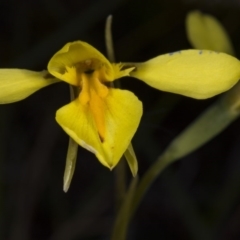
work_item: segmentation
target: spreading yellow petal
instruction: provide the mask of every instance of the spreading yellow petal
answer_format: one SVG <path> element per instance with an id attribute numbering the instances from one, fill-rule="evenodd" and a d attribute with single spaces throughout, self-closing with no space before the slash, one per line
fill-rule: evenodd
<path id="1" fill-rule="evenodd" d="M 151 86 L 160 90 L 176 93 L 195 98 L 200 99 L 208 98 L 227 90 L 237 83 L 240 77 L 240 64 L 239 60 L 227 54 L 204 50 L 185 50 L 159 56 L 143 63 L 133 63 L 132 65 L 137 68 L 129 74 L 145 82 Z"/>
<path id="2" fill-rule="evenodd" d="M 134 94 L 128 91 L 115 89 L 109 89 L 108 94 L 104 99 L 100 106 L 101 110 L 103 110 L 104 117 L 103 122 L 105 127 L 104 130 L 104 139 L 99 134 L 99 130 L 96 121 L 96 117 L 92 111 L 90 104 L 82 104 L 80 98 L 78 98 L 69 104 L 63 107 L 57 111 L 56 118 L 57 121 L 66 132 L 68 134 L 81 146 L 95 154 L 96 156 L 103 165 L 111 169 L 116 165 L 128 147 L 132 138 L 138 127 L 142 113 L 142 105 L 141 103 Z"/>
<path id="3" fill-rule="evenodd" d="M 198 49 L 205 49 L 218 51 L 227 53 L 233 55 L 234 55 L 234 53 L 232 45 L 230 41 L 230 39 L 227 33 L 219 21 L 215 18 L 211 16 L 206 14 L 202 14 L 201 12 L 197 11 L 193 11 L 187 15 L 186 21 L 187 35 L 189 40 L 194 47 Z"/>
<path id="4" fill-rule="evenodd" d="M 24 99 L 35 92 L 36 91 L 53 83 L 55 83 L 59 81 L 48 73 L 47 71 L 37 72 L 27 70 L 15 69 L 0 69 L 0 104 L 3 104 L 15 102 Z"/>

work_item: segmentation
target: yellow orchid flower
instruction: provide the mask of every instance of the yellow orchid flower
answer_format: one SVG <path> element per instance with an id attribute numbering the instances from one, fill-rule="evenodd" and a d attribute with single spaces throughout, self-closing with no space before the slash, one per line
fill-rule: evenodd
<path id="1" fill-rule="evenodd" d="M 137 161 L 130 142 L 138 127 L 142 114 L 142 103 L 132 92 L 113 88 L 111 83 L 117 79 L 126 76 L 135 77 L 160 90 L 172 92 L 199 99 L 208 98 L 227 90 L 233 86 L 240 78 L 240 62 L 235 58 L 226 54 L 202 50 L 186 50 L 159 56 L 143 63 L 111 63 L 97 50 L 86 42 L 78 41 L 67 44 L 51 58 L 48 64 L 48 71 L 38 72 L 16 69 L 0 69 L 0 104 L 22 100 L 37 90 L 48 85 L 62 80 L 76 87 L 79 91 L 78 97 L 68 104 L 59 109 L 56 114 L 56 120 L 66 133 L 81 146 L 94 154 L 103 165 L 111 169 L 115 167 L 124 153 L 132 156 L 128 162 L 134 176 L 137 171 Z"/>

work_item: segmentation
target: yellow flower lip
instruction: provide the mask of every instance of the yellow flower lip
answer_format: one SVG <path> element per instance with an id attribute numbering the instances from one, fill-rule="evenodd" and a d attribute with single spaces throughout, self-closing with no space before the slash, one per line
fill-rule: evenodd
<path id="1" fill-rule="evenodd" d="M 116 166 L 122 156 L 127 149 L 130 143 L 132 138 L 136 131 L 142 115 L 142 104 L 134 94 L 128 91 L 110 88 L 106 97 L 103 99 L 97 95 L 93 95 L 94 101 L 90 100 L 89 103 L 82 104 L 79 97 L 67 105 L 58 110 L 56 116 L 57 121 L 67 133 L 69 135 L 80 145 L 84 148 L 94 153 L 100 162 L 105 166 L 111 169 Z M 98 104 L 93 106 L 92 104 Z"/>

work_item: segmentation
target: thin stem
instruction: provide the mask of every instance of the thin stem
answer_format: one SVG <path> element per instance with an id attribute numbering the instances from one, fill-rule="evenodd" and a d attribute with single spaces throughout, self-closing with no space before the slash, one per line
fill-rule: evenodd
<path id="1" fill-rule="evenodd" d="M 108 59 L 112 62 L 116 61 L 115 60 L 115 57 L 113 43 L 111 28 L 112 26 L 112 15 L 109 15 L 106 20 L 105 31 L 105 40 L 107 52 Z"/>
<path id="2" fill-rule="evenodd" d="M 132 202 L 132 201 L 134 197 L 135 190 L 138 182 L 138 177 L 135 177 L 130 184 L 127 192 L 123 202 L 120 209 L 119 210 L 114 226 L 113 231 L 111 238 L 111 240 L 124 240 L 126 239 L 127 229 L 129 222 L 131 219 L 132 218 L 128 215 L 131 214 Z"/>
<path id="3" fill-rule="evenodd" d="M 117 166 L 115 170 L 115 180 L 116 200 L 116 210 L 118 210 L 125 196 L 126 192 L 126 162 L 121 159 Z M 113 43 L 111 27 L 112 25 L 112 17 L 113 16 L 109 15 L 106 20 L 105 31 L 105 41 L 108 59 L 112 62 L 116 61 L 115 60 L 115 57 Z M 113 81 L 112 83 L 112 87 L 114 87 Z"/>

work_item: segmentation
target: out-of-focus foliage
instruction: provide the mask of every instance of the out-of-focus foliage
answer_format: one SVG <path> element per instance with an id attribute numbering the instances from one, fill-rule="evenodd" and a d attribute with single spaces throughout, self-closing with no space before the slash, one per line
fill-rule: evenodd
<path id="1" fill-rule="evenodd" d="M 207 49 L 227 53 L 234 56 L 234 51 L 229 37 L 226 31 L 219 21 L 211 15 L 203 14 L 199 11 L 192 11 L 187 15 L 186 20 L 187 35 L 189 40 L 193 47 L 200 49 Z"/>

